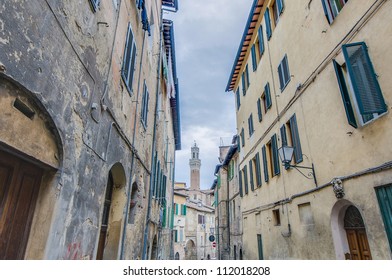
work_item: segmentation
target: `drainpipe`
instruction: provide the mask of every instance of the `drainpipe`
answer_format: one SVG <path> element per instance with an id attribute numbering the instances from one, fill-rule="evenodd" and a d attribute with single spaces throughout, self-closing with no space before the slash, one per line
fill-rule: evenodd
<path id="1" fill-rule="evenodd" d="M 229 196 L 229 181 L 228 170 L 227 166 L 225 169 L 223 166 L 223 168 L 226 172 L 226 182 L 227 196 L 226 205 L 227 215 L 227 219 L 228 237 L 228 259 L 230 259 L 230 253 L 231 249 L 230 242 L 230 212 L 229 201 L 230 203 Z"/>
<path id="2" fill-rule="evenodd" d="M 132 155 L 131 166 L 130 171 L 129 184 L 127 192 L 127 201 L 125 209 L 123 232 L 122 235 L 121 244 L 120 259 L 124 259 L 124 251 L 126 235 L 126 229 L 128 218 L 128 207 L 130 203 L 131 197 L 132 179 L 134 172 L 134 168 L 135 154 L 133 151 Z M 146 31 L 144 29 L 143 36 L 142 48 L 139 66 L 139 71 L 138 82 L 136 102 L 136 106 L 134 118 L 134 122 L 132 132 L 132 146 L 135 147 L 136 124 L 138 119 L 138 108 L 140 93 L 140 84 L 142 68 L 142 65 L 144 53 L 144 48 L 146 35 Z"/>
<path id="3" fill-rule="evenodd" d="M 161 8 L 160 15 L 160 25 L 159 32 L 160 36 L 159 47 L 158 63 L 157 76 L 156 99 L 154 119 L 153 134 L 152 149 L 151 158 L 152 166 L 153 166 L 150 178 L 149 190 L 148 201 L 148 205 L 146 219 L 143 242 L 143 248 L 142 259 L 147 261 L 147 256 L 148 252 L 147 251 L 148 245 L 149 229 L 151 213 L 152 202 L 151 202 L 153 195 L 153 186 L 155 179 L 155 168 L 156 168 L 154 159 L 156 151 L 156 133 L 157 127 L 158 105 L 158 101 L 160 85 L 160 75 L 161 63 L 162 45 L 163 19 L 163 13 Z"/>

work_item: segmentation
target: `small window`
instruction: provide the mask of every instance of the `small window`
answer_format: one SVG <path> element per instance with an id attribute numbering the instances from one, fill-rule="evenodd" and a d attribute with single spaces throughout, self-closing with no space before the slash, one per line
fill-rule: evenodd
<path id="1" fill-rule="evenodd" d="M 272 9 L 273 13 L 273 17 L 275 28 L 278 23 L 280 18 L 281 13 L 282 14 L 284 6 L 283 0 L 276 0 L 272 5 L 271 9 Z"/>
<path id="2" fill-rule="evenodd" d="M 324 12 L 326 16 L 329 23 L 330 23 L 330 25 L 340 12 L 344 6 L 348 1 L 349 0 L 321 0 L 324 10 Z"/>
<path id="3" fill-rule="evenodd" d="M 273 177 L 280 174 L 280 169 L 278 152 L 277 143 L 277 139 L 276 134 L 274 134 L 271 139 L 271 141 L 267 143 L 266 148 L 267 146 L 267 154 L 268 168 L 269 172 L 271 175 Z"/>
<path id="4" fill-rule="evenodd" d="M 285 55 L 278 67 L 278 73 L 279 75 L 280 87 L 282 93 L 283 91 L 289 82 L 291 78 L 291 77 L 289 69 L 287 55 Z"/>
<path id="5" fill-rule="evenodd" d="M 130 95 L 132 95 L 132 89 L 134 72 L 135 68 L 136 48 L 136 46 L 131 28 L 131 26 L 129 23 L 128 30 L 126 41 L 126 45 L 124 50 L 124 54 L 122 72 L 122 77 L 125 84 Z"/>
<path id="6" fill-rule="evenodd" d="M 198 224 L 203 224 L 204 226 L 205 222 L 205 216 L 201 215 L 198 215 Z"/>
<path id="7" fill-rule="evenodd" d="M 279 226 L 281 225 L 280 214 L 280 210 L 278 209 L 276 209 L 272 211 L 273 215 L 273 221 L 275 226 Z"/>
<path id="8" fill-rule="evenodd" d="M 267 83 L 264 88 L 264 91 L 261 97 L 262 105 L 263 105 L 264 113 L 267 113 L 267 109 L 268 110 L 271 108 L 272 104 L 270 89 L 269 83 Z"/>
<path id="9" fill-rule="evenodd" d="M 367 45 L 363 42 L 358 43 L 348 44 L 342 46 L 344 56 L 346 64 L 342 66 L 335 61 L 333 61 L 343 102 L 349 124 L 357 129 L 358 125 L 364 125 L 371 122 L 387 112 L 387 109 L 380 86 L 367 50 Z"/>
<path id="10" fill-rule="evenodd" d="M 258 152 L 253 159 L 249 161 L 250 179 L 251 189 L 252 191 L 256 188 L 260 187 L 262 183 L 261 175 L 260 162 L 260 157 Z"/>
<path id="11" fill-rule="evenodd" d="M 100 4 L 100 0 L 89 0 L 92 8 L 95 13 L 98 9 Z"/>

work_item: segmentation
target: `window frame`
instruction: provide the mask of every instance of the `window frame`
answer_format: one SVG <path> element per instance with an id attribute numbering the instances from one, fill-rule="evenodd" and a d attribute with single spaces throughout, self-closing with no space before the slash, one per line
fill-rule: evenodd
<path id="1" fill-rule="evenodd" d="M 332 23 L 335 19 L 341 12 L 346 4 L 347 4 L 348 0 L 338 0 L 342 6 L 339 11 L 338 9 L 339 8 L 335 6 L 336 10 L 334 11 L 333 11 L 331 2 L 336 3 L 336 0 L 321 0 L 325 15 L 329 24 L 333 24 Z"/>

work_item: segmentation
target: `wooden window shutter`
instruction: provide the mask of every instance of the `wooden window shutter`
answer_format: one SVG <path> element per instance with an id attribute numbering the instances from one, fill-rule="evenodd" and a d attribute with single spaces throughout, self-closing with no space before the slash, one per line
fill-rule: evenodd
<path id="1" fill-rule="evenodd" d="M 256 174 L 256 186 L 258 187 L 262 185 L 261 171 L 260 160 L 259 152 L 257 152 L 256 157 L 256 168 L 255 166 Z"/>
<path id="2" fill-rule="evenodd" d="M 254 187 L 253 172 L 253 161 L 252 158 L 249 162 L 250 179 L 250 182 L 251 190 L 254 191 Z"/>
<path id="3" fill-rule="evenodd" d="M 243 172 L 244 180 L 244 184 L 245 194 L 248 194 L 248 177 L 247 166 L 244 166 Z"/>
<path id="4" fill-rule="evenodd" d="M 263 165 L 264 169 L 264 176 L 265 182 L 268 182 L 269 181 L 268 166 L 267 160 L 266 149 L 265 144 L 262 148 Z"/>
<path id="5" fill-rule="evenodd" d="M 243 96 L 247 95 L 246 94 L 246 90 L 245 77 L 245 72 L 243 72 L 242 75 L 242 86 Z"/>
<path id="6" fill-rule="evenodd" d="M 333 61 L 334 67 L 340 90 L 346 114 L 348 121 L 349 124 L 355 128 L 359 127 L 358 126 L 356 121 L 352 104 L 349 95 L 343 72 L 341 67 L 334 59 Z"/>
<path id="7" fill-rule="evenodd" d="M 276 0 L 277 2 L 277 4 L 279 15 L 283 12 L 284 4 L 283 0 Z"/>
<path id="8" fill-rule="evenodd" d="M 387 111 L 387 107 L 384 100 L 383 96 L 368 53 L 366 44 L 363 42 L 357 43 L 342 45 L 343 52 L 354 91 L 359 109 L 362 115 L 366 114 L 383 113 Z"/>
<path id="9" fill-rule="evenodd" d="M 258 30 L 259 42 L 259 48 L 260 58 L 263 55 L 264 51 L 264 47 L 263 30 L 262 26 L 261 24 Z"/>
<path id="10" fill-rule="evenodd" d="M 272 32 L 270 19 L 269 8 L 267 8 L 264 14 L 265 24 L 266 22 L 266 28 L 267 38 L 269 41 L 272 35 Z"/>
<path id="11" fill-rule="evenodd" d="M 290 119 L 290 125 L 292 141 L 294 149 L 294 155 L 296 164 L 297 163 L 299 163 L 303 161 L 302 150 L 300 142 L 300 138 L 299 136 L 297 122 L 295 113 Z"/>
<path id="12" fill-rule="evenodd" d="M 242 172 L 243 171 L 239 170 L 239 189 L 240 197 L 243 197 L 243 185 L 242 176 Z"/>
<path id="13" fill-rule="evenodd" d="M 262 120 L 262 113 L 261 100 L 262 99 L 258 98 L 257 103 L 258 117 L 260 123 Z"/>
<path id="14" fill-rule="evenodd" d="M 267 84 L 265 86 L 266 107 L 267 109 L 271 108 L 272 104 L 270 89 L 270 86 L 268 81 Z"/>
<path id="15" fill-rule="evenodd" d="M 256 51 L 255 45 L 253 43 L 251 50 L 252 57 L 252 61 L 253 71 L 256 71 L 257 67 Z"/>
<path id="16" fill-rule="evenodd" d="M 273 172 L 274 176 L 280 174 L 280 168 L 278 150 L 277 143 L 277 139 L 276 134 L 274 134 L 271 139 L 272 156 L 273 162 Z"/>

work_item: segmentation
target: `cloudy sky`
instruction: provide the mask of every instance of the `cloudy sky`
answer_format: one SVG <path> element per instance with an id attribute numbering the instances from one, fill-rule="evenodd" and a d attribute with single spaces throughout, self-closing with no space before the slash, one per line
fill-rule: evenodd
<path id="1" fill-rule="evenodd" d="M 195 140 L 200 149 L 201 169 L 201 189 L 210 188 L 215 178 L 213 174 L 215 167 L 218 163 L 219 147 L 222 138 L 224 145 L 230 145 L 232 137 L 236 131 L 234 94 L 225 92 L 227 83 L 242 36 L 253 0 L 179 0 L 179 11 L 174 15 L 165 14 L 164 17 L 174 20 L 174 26 L 176 50 L 177 73 L 179 77 L 182 150 L 177 152 L 176 159 L 176 181 L 189 183 L 189 161 L 191 154 L 190 150 Z"/>

